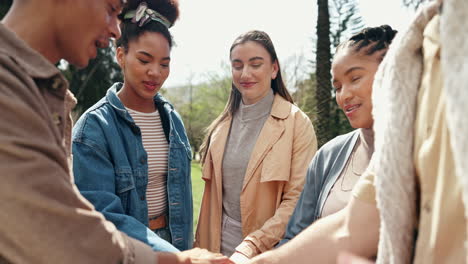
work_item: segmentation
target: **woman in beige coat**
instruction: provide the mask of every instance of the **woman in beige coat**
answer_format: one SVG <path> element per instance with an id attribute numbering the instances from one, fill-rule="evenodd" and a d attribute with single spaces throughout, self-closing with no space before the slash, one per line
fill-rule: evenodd
<path id="1" fill-rule="evenodd" d="M 295 105 L 282 80 L 280 66 L 271 40 L 265 32 L 257 31 L 250 31 L 238 37 L 231 46 L 230 53 L 233 83 L 231 94 L 224 111 L 211 125 L 202 150 L 203 176 L 205 187 L 196 236 L 196 245 L 229 256 L 237 263 L 241 263 L 258 254 L 270 249 L 282 238 L 287 223 L 302 190 L 308 163 L 316 151 L 317 145 L 313 127 L 308 117 Z"/>

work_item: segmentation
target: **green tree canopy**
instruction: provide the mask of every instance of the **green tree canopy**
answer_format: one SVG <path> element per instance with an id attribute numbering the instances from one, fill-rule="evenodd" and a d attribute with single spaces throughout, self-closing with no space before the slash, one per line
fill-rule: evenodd
<path id="1" fill-rule="evenodd" d="M 190 142 L 192 146 L 194 157 L 195 159 L 206 133 L 206 129 L 211 123 L 223 110 L 227 102 L 231 89 L 231 81 L 230 74 L 227 74 L 227 66 L 222 74 L 209 74 L 207 81 L 200 84 L 194 85 L 190 83 L 184 86 L 170 88 L 162 92 L 173 104 L 176 109 L 181 115 L 185 125 Z"/>
<path id="2" fill-rule="evenodd" d="M 112 46 L 104 49 L 99 49 L 97 57 L 89 62 L 89 66 L 83 69 L 79 69 L 73 65 L 67 64 L 62 71 L 69 81 L 70 85 L 70 89 L 75 95 L 78 101 L 78 103 L 74 110 L 74 118 L 77 119 L 80 115 L 104 96 L 108 88 L 115 82 L 122 81 L 122 77 L 121 70 L 114 57 L 114 49 Z"/>

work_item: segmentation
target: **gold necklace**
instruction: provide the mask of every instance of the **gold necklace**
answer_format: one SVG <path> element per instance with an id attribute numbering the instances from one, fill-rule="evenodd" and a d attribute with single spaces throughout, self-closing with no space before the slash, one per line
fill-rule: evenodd
<path id="1" fill-rule="evenodd" d="M 344 189 L 343 184 L 344 181 L 347 173 L 345 173 L 349 170 L 350 164 L 351 166 L 351 172 L 357 176 L 359 177 L 363 174 L 361 173 L 356 173 L 354 170 L 354 157 L 356 154 L 356 152 L 354 152 L 350 158 L 351 159 L 348 163 L 347 161 L 346 169 L 343 174 L 342 179 L 340 184 L 340 188 L 342 192 L 348 192 L 352 190 L 354 186 L 354 185 L 349 189 Z"/>
<path id="2" fill-rule="evenodd" d="M 354 156 L 357 154 L 353 154 L 353 156 L 351 160 L 351 171 L 357 176 L 361 176 L 363 172 L 359 173 L 355 172 L 354 169 Z"/>

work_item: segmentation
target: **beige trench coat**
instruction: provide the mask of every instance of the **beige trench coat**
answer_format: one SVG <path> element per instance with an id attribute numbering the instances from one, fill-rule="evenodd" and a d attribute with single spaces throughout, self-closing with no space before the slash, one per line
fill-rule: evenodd
<path id="1" fill-rule="evenodd" d="M 308 117 L 296 106 L 287 101 L 277 94 L 274 99 L 272 110 L 261 131 L 251 155 L 244 179 L 240 200 L 242 229 L 244 241 L 235 249 L 248 257 L 252 257 L 273 247 L 283 236 L 287 224 L 302 190 L 308 165 L 317 148 L 317 143 L 313 127 Z M 196 235 L 195 245 L 216 252 L 220 252 L 222 212 L 222 163 L 224 151 L 231 124 L 232 117 L 221 122 L 212 135 L 211 142 L 203 168 L 203 177 L 205 185 Z"/>

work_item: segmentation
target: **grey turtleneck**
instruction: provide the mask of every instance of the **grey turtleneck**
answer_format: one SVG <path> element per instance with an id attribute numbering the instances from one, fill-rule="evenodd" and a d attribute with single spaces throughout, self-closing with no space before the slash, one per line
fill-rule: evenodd
<path id="1" fill-rule="evenodd" d="M 261 130 L 270 114 L 274 98 L 273 89 L 266 96 L 256 103 L 251 105 L 245 105 L 241 102 L 238 110 L 234 115 L 224 153 L 222 168 L 223 202 L 223 209 L 225 214 L 237 221 L 241 222 L 240 204 L 240 196 L 246 171 L 250 158 L 251 154 Z"/>

